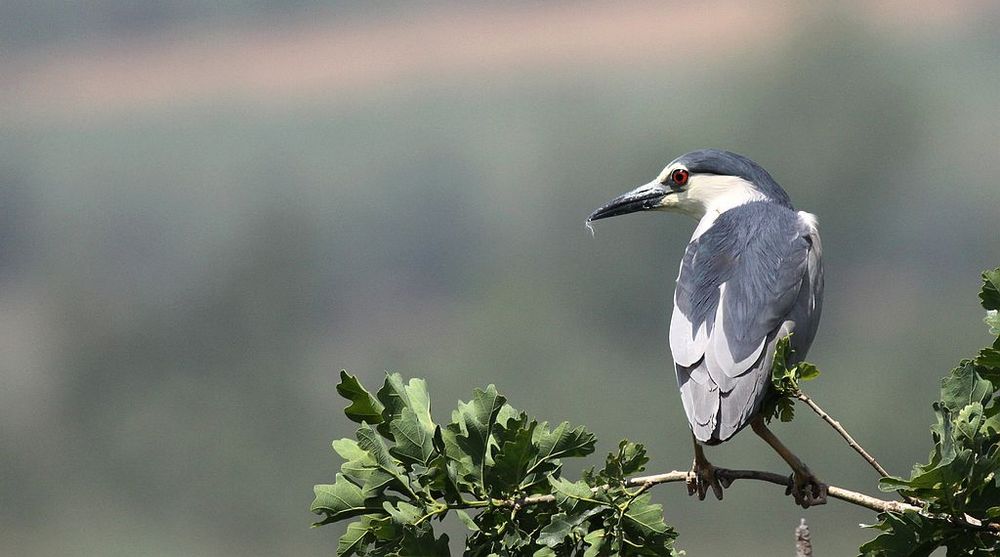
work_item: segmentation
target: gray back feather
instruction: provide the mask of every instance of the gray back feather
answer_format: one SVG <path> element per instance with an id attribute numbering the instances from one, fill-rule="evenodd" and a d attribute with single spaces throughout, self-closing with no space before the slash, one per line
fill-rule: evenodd
<path id="1" fill-rule="evenodd" d="M 757 411 L 767 391 L 774 344 L 777 339 L 794 331 L 793 344 L 799 358 L 803 357 L 815 333 L 822 288 L 822 273 L 819 264 L 819 238 L 788 205 L 766 201 L 741 205 L 721 214 L 710 228 L 687 246 L 678 277 L 670 335 L 670 343 L 685 409 L 696 437 L 703 442 L 722 442 L 746 425 Z"/>

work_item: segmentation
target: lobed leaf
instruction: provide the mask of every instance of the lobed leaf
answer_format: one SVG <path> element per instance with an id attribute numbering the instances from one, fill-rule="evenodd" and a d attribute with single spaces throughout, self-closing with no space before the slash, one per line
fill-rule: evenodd
<path id="1" fill-rule="evenodd" d="M 344 409 L 346 416 L 351 420 L 358 423 L 378 424 L 382 422 L 383 405 L 364 388 L 355 376 L 348 374 L 345 369 L 340 371 L 340 382 L 336 387 L 337 392 L 352 403 Z"/>
<path id="2" fill-rule="evenodd" d="M 651 494 L 644 494 L 632 501 L 624 515 L 627 520 L 636 527 L 642 537 L 666 533 L 669 529 L 664 520 L 662 509 L 662 505 L 651 503 Z"/>
<path id="3" fill-rule="evenodd" d="M 994 309 L 992 310 L 987 310 L 986 315 L 984 318 L 984 323 L 988 326 L 990 334 L 996 336 L 1000 336 L 1000 311 Z"/>
<path id="4" fill-rule="evenodd" d="M 400 420 L 405 410 L 409 410 L 413 414 L 408 419 L 432 438 L 435 428 L 430 412 L 430 400 L 424 379 L 414 378 L 404 384 L 402 376 L 398 373 L 389 373 L 376 395 L 383 406 L 382 415 L 384 421 L 378 425 L 378 432 L 388 439 L 394 439 L 391 425 Z"/>
<path id="5" fill-rule="evenodd" d="M 820 374 L 819 369 L 813 364 L 805 362 L 802 362 L 795 366 L 794 371 L 796 377 L 798 381 L 809 381 L 817 378 Z"/>
<path id="6" fill-rule="evenodd" d="M 408 491 L 411 489 L 408 480 L 400 462 L 391 455 L 384 441 L 375 430 L 367 424 L 361 424 L 356 433 L 358 446 L 369 453 L 374 467 L 388 475 L 397 482 L 398 486 Z"/>
<path id="7" fill-rule="evenodd" d="M 434 442 L 435 435 L 441 435 L 436 425 L 424 423 L 410 408 L 404 408 L 398 418 L 391 422 L 390 427 L 391 435 L 395 442 L 395 447 L 390 451 L 401 460 L 411 464 L 426 464 L 437 451 Z"/>
<path id="8" fill-rule="evenodd" d="M 589 532 L 584 538 L 584 543 L 587 547 L 584 553 L 584 557 L 597 557 L 603 554 L 605 549 L 607 540 L 606 536 L 605 529 L 601 528 Z"/>
<path id="9" fill-rule="evenodd" d="M 493 464 L 488 471 L 488 482 L 492 493 L 512 495 L 516 490 L 526 474 L 528 469 L 537 459 L 539 448 L 531 441 L 538 423 L 532 420 L 526 427 L 522 425 L 526 421 L 526 416 L 524 420 L 510 420 L 507 424 L 516 426 L 508 429 L 510 438 L 502 443 L 493 460 Z"/>
<path id="10" fill-rule="evenodd" d="M 338 540 L 337 557 L 347 557 L 356 553 L 359 548 L 365 546 L 372 535 L 370 528 L 366 521 L 357 521 L 349 524 L 345 532 Z"/>
<path id="11" fill-rule="evenodd" d="M 950 374 L 942 380 L 941 395 L 941 401 L 951 412 L 957 412 L 971 403 L 983 403 L 992 392 L 993 388 L 989 381 L 984 380 L 976 370 L 975 365 L 970 360 L 964 360 L 958 367 L 952 370 Z"/>
<path id="12" fill-rule="evenodd" d="M 1000 375 L 1000 337 L 992 345 L 981 350 L 975 359 L 974 364 L 981 373 L 986 375 L 996 383 L 1000 383 L 996 378 Z"/>
<path id="13" fill-rule="evenodd" d="M 325 514 L 327 518 L 315 525 L 319 525 L 337 521 L 368 513 L 381 511 L 380 507 L 367 503 L 361 489 L 349 481 L 341 474 L 337 474 L 335 484 L 323 484 L 314 486 L 315 498 L 309 510 L 315 514 Z"/>
<path id="14" fill-rule="evenodd" d="M 485 491 L 484 478 L 484 470 L 487 465 L 492 465 L 491 451 L 496 442 L 491 438 L 498 414 L 507 399 L 499 394 L 494 385 L 489 385 L 486 390 L 476 389 L 470 402 L 459 402 L 458 408 L 453 412 L 453 421 L 459 425 L 454 439 L 457 449 L 469 457 L 468 466 L 462 470 L 471 482 Z"/>
<path id="15" fill-rule="evenodd" d="M 370 452 L 360 447 L 356 440 L 346 439 L 341 439 L 333 443 L 334 449 L 345 461 L 341 466 L 341 473 L 353 483 L 361 487 L 362 493 L 365 497 L 377 496 L 385 485 L 395 480 L 397 476 L 381 467 Z"/>
<path id="16" fill-rule="evenodd" d="M 398 502 L 394 504 L 389 501 L 384 501 L 382 507 L 396 524 L 403 526 L 413 525 L 423 516 L 424 512 L 422 508 L 403 501 Z"/>
<path id="17" fill-rule="evenodd" d="M 582 426 L 571 428 L 570 424 L 564 421 L 550 432 L 544 423 L 536 430 L 536 435 L 534 440 L 538 446 L 538 461 L 548 461 L 565 457 L 579 457 L 591 454 L 595 450 L 596 437 Z"/>
<path id="18" fill-rule="evenodd" d="M 574 509 L 578 501 L 586 501 L 593 500 L 594 494 L 590 486 L 582 481 L 572 482 L 566 479 L 549 477 L 549 482 L 554 492 L 556 499 L 557 505 L 561 508 L 568 511 Z"/>
<path id="19" fill-rule="evenodd" d="M 987 310 L 1000 310 L 1000 267 L 989 271 L 982 273 L 983 285 L 979 295 L 982 306 Z"/>
<path id="20" fill-rule="evenodd" d="M 535 541 L 540 544 L 553 548 L 561 544 L 574 534 L 574 530 L 591 517 L 603 511 L 603 507 L 593 507 L 595 508 L 586 509 L 581 512 L 573 513 L 560 512 L 552 516 L 550 522 L 541 531 Z"/>
<path id="21" fill-rule="evenodd" d="M 397 557 L 449 557 L 450 553 L 448 545 L 448 537 L 445 533 L 436 539 L 432 530 L 428 529 L 420 532 L 405 531 L 397 550 L 393 553 L 388 554 Z"/>

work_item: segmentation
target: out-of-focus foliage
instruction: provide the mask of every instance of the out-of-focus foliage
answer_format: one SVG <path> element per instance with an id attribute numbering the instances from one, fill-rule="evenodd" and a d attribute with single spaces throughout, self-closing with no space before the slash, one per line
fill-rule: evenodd
<path id="1" fill-rule="evenodd" d="M 626 489 L 626 478 L 643 470 L 648 459 L 643 446 L 624 440 L 600 470 L 589 469 L 579 482 L 562 478 L 562 459 L 586 456 L 594 451 L 595 436 L 585 429 L 564 422 L 553 428 L 512 408 L 493 385 L 475 390 L 469 403 L 459 402 L 448 425 L 436 425 L 430 417 L 430 402 L 424 380 L 412 379 L 406 384 L 398 373 L 389 374 L 374 397 L 349 373 L 343 371 L 337 391 L 351 403 L 344 411 L 351 420 L 360 423 L 355 439 L 339 439 L 332 447 L 344 461 L 334 484 L 316 485 L 312 512 L 325 516 L 320 525 L 361 517 L 350 524 L 338 544 L 337 555 L 448 556 L 447 535 L 436 536 L 431 520 L 442 520 L 451 512 L 467 527 L 466 555 L 482 555 L 674 555 L 672 544 L 676 533 L 664 523 L 661 505 L 652 503 L 645 487 Z M 552 503 L 530 504 L 525 498 L 552 495 Z"/>
<path id="2" fill-rule="evenodd" d="M 925 512 L 933 516 L 959 517 L 978 522 L 995 521 L 1000 515 L 1000 409 L 996 394 L 1000 386 L 1000 337 L 983 350 L 975 358 L 964 360 L 942 380 L 941 399 L 933 404 L 937 422 L 930 427 L 934 446 L 927 463 L 916 465 L 908 479 L 891 477 L 882 479 L 879 486 L 883 491 L 900 493 L 921 501 Z M 962 525 L 909 511 L 903 516 L 882 514 L 875 528 L 884 532 L 860 548 L 864 555 L 929 555 L 938 547 L 948 547 L 948 555 L 995 555 L 1000 548 L 1000 538 L 995 531 L 976 531 Z M 1000 309 L 1000 268 L 984 273 L 980 299 L 990 318 Z"/>

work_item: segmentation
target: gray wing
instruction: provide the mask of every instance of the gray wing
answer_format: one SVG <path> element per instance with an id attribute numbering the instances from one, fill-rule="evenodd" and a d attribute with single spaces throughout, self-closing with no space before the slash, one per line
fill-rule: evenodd
<path id="1" fill-rule="evenodd" d="M 692 430 L 700 441 L 711 443 L 724 441 L 744 427 L 758 410 L 768 387 L 771 363 L 776 340 L 794 331 L 793 344 L 797 357 L 803 357 L 814 335 L 818 320 L 822 286 L 819 239 L 814 227 L 790 210 L 767 203 L 754 203 L 735 208 L 722 214 L 709 230 L 691 242 L 685 252 L 678 277 L 670 333 L 670 344 L 683 403 Z"/>

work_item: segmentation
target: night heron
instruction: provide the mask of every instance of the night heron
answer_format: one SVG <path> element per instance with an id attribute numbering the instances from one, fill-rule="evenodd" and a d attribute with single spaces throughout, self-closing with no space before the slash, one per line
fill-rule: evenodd
<path id="1" fill-rule="evenodd" d="M 676 283 L 669 341 L 682 402 L 694 439 L 694 462 L 687 487 L 703 500 L 709 487 L 719 500 L 727 479 L 719 478 L 704 454 L 703 445 L 715 445 L 726 441 L 748 425 L 778 453 L 793 470 L 790 491 L 802 507 L 826 503 L 826 486 L 767 428 L 759 411 L 770 388 L 770 376 L 777 340 L 791 334 L 792 364 L 804 357 L 815 335 L 820 315 L 823 284 L 820 240 L 814 215 L 794 209 L 787 194 L 763 168 L 744 156 L 721 150 L 708 149 L 689 152 L 667 165 L 655 180 L 620 196 L 593 212 L 587 222 L 640 211 L 674 211 L 692 216 L 699 221 L 684 253 Z"/>

